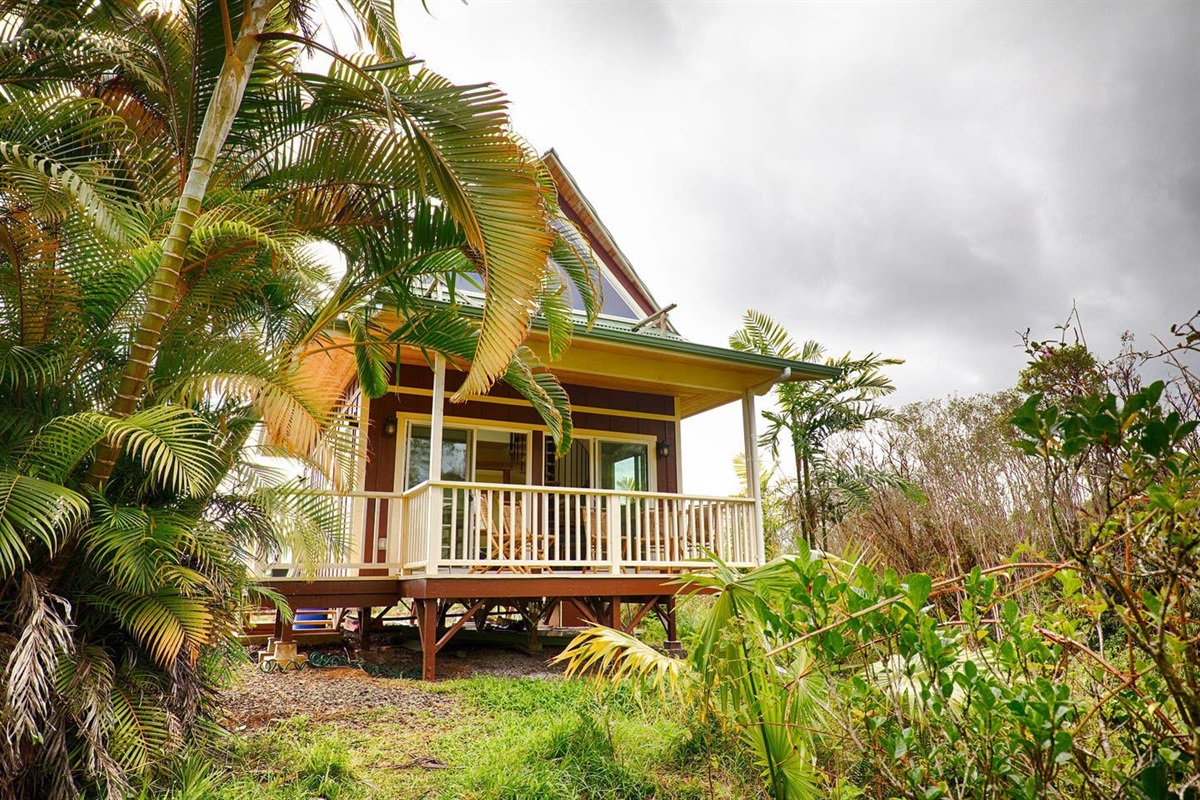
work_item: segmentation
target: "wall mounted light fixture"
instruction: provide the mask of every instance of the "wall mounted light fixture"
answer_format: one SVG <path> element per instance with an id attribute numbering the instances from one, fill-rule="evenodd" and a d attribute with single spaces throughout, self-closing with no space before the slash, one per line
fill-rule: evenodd
<path id="1" fill-rule="evenodd" d="M 387 437 L 393 437 L 396 435 L 398 426 L 396 419 L 387 419 L 383 425 L 383 434 Z"/>
<path id="2" fill-rule="evenodd" d="M 656 453 L 659 458 L 667 458 L 670 454 L 670 446 L 668 442 L 664 441 L 658 441 L 656 449 Z"/>

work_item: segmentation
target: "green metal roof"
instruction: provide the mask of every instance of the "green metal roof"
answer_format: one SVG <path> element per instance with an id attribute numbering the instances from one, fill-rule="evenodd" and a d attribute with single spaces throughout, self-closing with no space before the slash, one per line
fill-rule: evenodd
<path id="1" fill-rule="evenodd" d="M 781 373 L 786 369 L 792 369 L 788 381 L 837 378 L 841 373 L 838 368 L 822 364 L 786 359 L 691 342 L 673 334 L 661 333 L 655 330 L 633 331 L 633 323 L 628 324 L 609 318 L 597 321 L 589 330 L 581 320 L 574 323 L 574 333 L 576 337 L 684 354 L 731 363 L 767 368 Z M 531 322 L 535 329 L 545 330 L 548 326 L 540 315 Z"/>
<path id="2" fill-rule="evenodd" d="M 778 373 L 790 368 L 791 374 L 785 381 L 834 379 L 842 372 L 837 368 L 822 364 L 780 358 L 687 341 L 674 332 L 650 328 L 634 331 L 634 322 L 611 317 L 599 317 L 589 329 L 582 316 L 576 311 L 573 324 L 575 337 L 642 348 L 682 354 L 719 361 L 774 370 Z M 460 303 L 459 309 L 468 315 L 482 317 L 482 307 L 468 303 Z M 544 318 L 539 314 L 531 322 L 532 328 L 544 331 L 549 327 Z M 430 303 L 448 305 L 445 301 L 429 299 Z M 380 299 L 389 299 L 385 293 L 380 293 Z"/>

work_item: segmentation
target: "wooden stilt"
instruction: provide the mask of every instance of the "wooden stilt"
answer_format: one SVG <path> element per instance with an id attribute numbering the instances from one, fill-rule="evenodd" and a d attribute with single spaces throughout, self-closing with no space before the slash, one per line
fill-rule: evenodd
<path id="1" fill-rule="evenodd" d="M 438 610 L 436 601 L 419 599 L 415 602 L 422 649 L 422 674 L 423 680 L 432 681 L 436 680 L 436 655 L 438 647 L 437 630 L 437 624 Z"/>
<path id="2" fill-rule="evenodd" d="M 608 619 L 606 622 L 607 626 L 617 630 L 621 630 L 621 618 L 620 614 L 621 604 L 621 598 L 615 595 L 611 600 L 608 611 L 609 611 Z"/>
<path id="3" fill-rule="evenodd" d="M 358 609 L 358 621 L 361 650 L 369 650 L 371 646 L 371 628 L 373 621 L 370 608 L 365 607 Z"/>
<path id="4" fill-rule="evenodd" d="M 674 595 L 670 595 L 665 598 L 666 635 L 665 648 L 668 652 L 675 653 L 682 653 L 683 649 L 678 637 L 676 614 L 676 599 Z"/>
<path id="5" fill-rule="evenodd" d="M 293 641 L 293 632 L 292 623 L 285 618 L 285 613 L 281 610 L 277 610 L 274 626 L 273 637 L 275 641 L 289 642 Z"/>
<path id="6" fill-rule="evenodd" d="M 527 629 L 527 647 L 530 653 L 540 653 L 542 648 L 539 636 L 539 624 L 542 618 L 542 607 L 540 601 L 519 602 L 518 608 Z"/>

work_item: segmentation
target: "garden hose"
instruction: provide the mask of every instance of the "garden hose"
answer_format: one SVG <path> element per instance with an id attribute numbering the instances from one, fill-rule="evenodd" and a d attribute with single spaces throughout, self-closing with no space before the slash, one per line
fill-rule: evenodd
<path id="1" fill-rule="evenodd" d="M 419 667 L 399 667 L 370 663 L 360 659 L 350 659 L 347 655 L 341 654 L 328 655 L 315 651 L 303 662 L 291 661 L 282 663 L 272 660 L 266 660 L 260 663 L 259 668 L 263 673 L 286 672 L 290 669 L 298 671 L 306 667 L 315 669 L 324 668 L 353 667 L 359 668 L 369 676 L 376 678 L 389 678 L 418 679 L 423 675 Z"/>

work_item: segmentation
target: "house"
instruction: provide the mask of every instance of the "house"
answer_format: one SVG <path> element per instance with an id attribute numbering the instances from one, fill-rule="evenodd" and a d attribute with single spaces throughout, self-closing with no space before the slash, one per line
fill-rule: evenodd
<path id="1" fill-rule="evenodd" d="M 466 624 L 481 625 L 495 609 L 519 613 L 531 627 L 552 619 L 562 625 L 587 621 L 620 627 L 622 604 L 636 607 L 633 626 L 648 613 L 657 613 L 674 641 L 674 579 L 711 551 L 733 566 L 753 567 L 765 557 L 755 454 L 755 398 L 780 381 L 819 380 L 836 374 L 830 367 L 755 355 L 686 341 L 672 326 L 667 313 L 638 276 L 553 150 L 544 159 L 558 187 L 561 208 L 585 236 L 597 258 L 604 295 L 602 315 L 590 330 L 579 329 L 566 355 L 549 366 L 571 396 L 574 438 L 568 452 L 559 458 L 539 416 L 514 391 L 499 385 L 486 397 L 450 405 L 446 400 L 465 375 L 438 357 L 432 368 L 420 352 L 401 352 L 386 396 L 361 401 L 359 412 L 366 456 L 359 490 L 344 496 L 352 518 L 349 554 L 322 567 L 318 578 L 288 577 L 287 566 L 268 582 L 295 607 L 359 608 L 364 631 L 371 622 L 370 610 L 409 602 L 420 632 L 426 679 L 434 678 L 437 652 Z M 748 497 L 705 497 L 680 493 L 688 443 L 680 439 L 680 420 L 735 401 L 741 403 L 750 481 Z M 344 355 L 328 362 L 329 378 L 347 386 L 353 381 L 353 363 Z M 546 332 L 535 325 L 528 344 L 537 352 L 545 347 Z M 280 624 L 276 633 L 285 640 L 289 632 Z"/>

